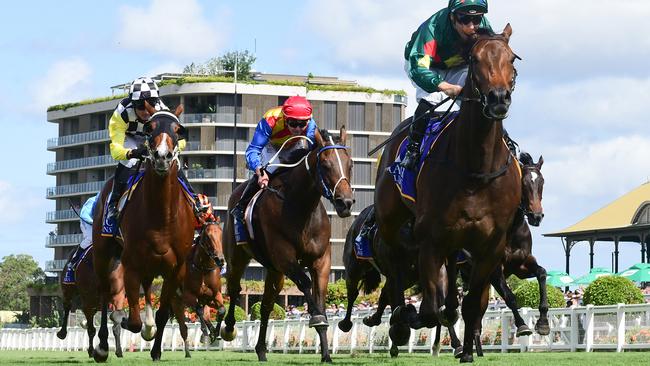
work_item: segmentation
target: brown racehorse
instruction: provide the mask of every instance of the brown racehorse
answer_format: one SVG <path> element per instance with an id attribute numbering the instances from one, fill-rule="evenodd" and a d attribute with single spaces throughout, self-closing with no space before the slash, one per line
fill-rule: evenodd
<path id="1" fill-rule="evenodd" d="M 73 301 L 78 297 L 81 303 L 81 308 L 86 318 L 87 330 L 89 341 L 89 345 L 87 350 L 89 357 L 93 357 L 93 342 L 96 331 L 94 324 L 94 316 L 99 308 L 99 294 L 97 284 L 98 281 L 93 269 L 93 254 L 94 250 L 92 246 L 86 255 L 79 263 L 75 271 L 76 282 L 73 284 L 63 283 L 63 276 L 60 284 L 63 296 L 63 306 L 64 314 L 61 324 L 61 328 L 57 335 L 58 339 L 65 339 L 67 335 L 67 327 L 69 314 L 73 306 Z M 117 357 L 122 357 L 122 350 L 120 342 L 121 327 L 120 323 L 125 314 L 123 310 L 124 301 L 123 270 L 119 263 L 117 268 L 109 274 L 109 279 L 113 296 L 111 302 L 113 309 L 111 316 L 114 325 L 112 328 L 115 340 L 115 353 Z"/>
<path id="2" fill-rule="evenodd" d="M 238 301 L 241 289 L 240 282 L 243 273 L 252 257 L 266 268 L 265 288 L 261 308 L 261 325 L 256 350 L 259 361 L 266 361 L 266 331 L 269 316 L 276 298 L 283 286 L 284 275 L 290 278 L 305 295 L 310 315 L 309 327 L 315 327 L 320 338 L 322 362 L 331 362 L 326 334 L 328 325 L 324 310 L 324 306 L 331 263 L 330 220 L 321 201 L 322 195 L 331 200 L 339 217 L 348 217 L 354 199 L 350 181 L 352 161 L 345 146 L 346 132 L 343 127 L 337 142 L 324 130 L 316 131 L 313 149 L 294 168 L 274 174 L 269 187 L 259 197 L 253 216 L 254 239 L 247 245 L 235 245 L 232 217 L 229 214 L 224 231 L 224 248 L 228 265 L 227 278 L 228 294 L 231 300 L 225 320 L 225 326 L 221 331 L 222 338 L 228 342 L 235 338 L 234 306 Z M 239 185 L 230 197 L 229 208 L 233 208 L 242 193 L 243 185 Z M 309 270 L 310 278 L 305 274 L 305 266 Z"/>
<path id="3" fill-rule="evenodd" d="M 216 221 L 208 221 L 203 224 L 197 243 L 193 245 L 192 250 L 187 258 L 186 271 L 183 288 L 183 301 L 185 305 L 195 310 L 199 318 L 204 337 L 209 329 L 210 344 L 217 339 L 225 311 L 223 297 L 221 291 L 221 270 L 225 263 L 222 242 L 222 231 L 219 221 Z M 204 309 L 205 305 L 217 309 L 217 325 L 215 329 L 209 318 L 204 319 Z"/>
<path id="4" fill-rule="evenodd" d="M 375 206 L 380 235 L 394 251 L 393 258 L 399 257 L 399 229 L 411 215 L 415 215 L 414 233 L 415 243 L 419 250 L 419 272 L 423 301 L 416 319 L 407 323 L 402 318 L 400 308 L 393 312 L 395 334 L 408 333 L 408 327 L 436 326 L 439 322 L 446 326 L 453 324 L 457 317 L 458 300 L 456 295 L 445 297 L 445 305 L 440 307 L 438 279 L 441 268 L 446 261 L 450 289 L 455 289 L 456 273 L 456 257 L 459 250 L 466 248 L 476 259 L 471 276 L 468 295 L 464 298 L 462 312 L 465 322 L 462 362 L 472 362 L 474 334 L 478 331 L 482 317 L 487 307 L 490 274 L 501 269 L 508 234 L 521 199 L 521 175 L 503 139 L 503 119 L 507 116 L 516 75 L 513 63 L 517 57 L 507 45 L 513 29 L 508 24 L 501 35 L 479 35 L 468 52 L 469 68 L 466 84 L 461 95 L 463 104 L 457 117 L 442 133 L 432 151 L 433 157 L 426 159 L 417 181 L 417 202 L 411 207 L 405 203 L 386 169 L 394 160 L 401 138 L 395 139 L 386 146 L 378 171 L 375 195 Z M 403 277 L 398 267 L 394 266 L 388 273 L 395 281 L 392 291 L 395 302 L 403 304 Z"/>
<path id="5" fill-rule="evenodd" d="M 156 330 L 154 344 L 150 353 L 153 360 L 159 360 L 161 355 L 161 344 L 164 328 L 168 320 L 174 300 L 180 302 L 180 298 L 176 294 L 185 270 L 185 259 L 191 249 L 193 235 L 194 215 L 190 201 L 186 198 L 177 176 L 179 167 L 178 154 L 178 141 L 184 130 L 177 117 L 182 113 L 182 106 L 178 107 L 174 114 L 164 111 L 157 111 L 149 105 L 144 103 L 151 117 L 145 129 L 149 156 L 145 162 L 145 171 L 144 176 L 138 187 L 131 194 L 131 199 L 123 212 L 120 227 L 123 238 L 123 248 L 121 255 L 126 293 L 130 309 L 128 322 L 123 322 L 122 326 L 133 332 L 140 332 L 142 325 L 138 300 L 140 287 L 151 283 L 154 277 L 161 275 L 164 279 L 160 300 L 160 307 L 155 316 Z M 105 274 L 109 272 L 109 259 L 119 256 L 121 248 L 103 245 L 96 247 L 95 270 L 100 280 L 100 289 L 108 288 Z M 95 361 L 105 361 L 108 355 L 106 303 L 103 298 L 101 325 L 99 333 L 100 343 L 95 349 Z M 96 225 L 100 225 L 102 220 L 97 220 Z"/>
<path id="6" fill-rule="evenodd" d="M 368 260 L 357 258 L 354 247 L 354 242 L 368 216 L 372 214 L 373 205 L 365 208 L 355 220 L 347 233 L 343 255 L 343 260 L 346 272 L 345 276 L 348 299 L 346 315 L 338 324 L 340 330 L 347 332 L 352 328 L 351 316 L 353 306 L 362 284 L 365 293 L 367 294 L 373 291 L 379 286 L 382 274 L 386 273 L 385 269 L 394 262 L 394 258 L 390 256 L 391 252 L 381 240 L 380 235 L 372 235 L 372 246 L 374 265 Z M 417 266 L 418 250 L 412 243 L 411 223 L 409 222 L 400 229 L 401 263 L 409 263 L 402 268 L 404 275 L 404 287 L 408 288 L 414 286 L 418 282 Z M 390 296 L 391 280 L 388 276 L 381 291 L 377 309 L 374 314 L 363 319 L 364 324 L 371 327 L 379 325 L 385 309 L 390 303 Z M 459 355 L 462 351 L 462 346 L 452 326 L 448 330 L 455 355 Z M 432 350 L 436 356 L 439 351 L 440 326 L 438 327 L 436 335 L 437 342 L 432 343 Z M 390 355 L 395 358 L 399 352 L 397 344 L 393 343 L 390 349 Z M 446 291 L 447 281 L 446 276 L 439 276 L 440 286 Z M 390 308 L 395 309 L 399 304 L 392 303 Z M 447 274 L 443 270 L 441 274 Z"/>

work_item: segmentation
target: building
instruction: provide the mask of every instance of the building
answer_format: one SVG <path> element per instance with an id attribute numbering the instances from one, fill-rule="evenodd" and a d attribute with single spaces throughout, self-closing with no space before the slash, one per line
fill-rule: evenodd
<path id="1" fill-rule="evenodd" d="M 381 91 L 359 87 L 356 83 L 329 77 L 312 77 L 266 74 L 254 74 L 254 82 L 210 81 L 216 78 L 177 79 L 184 75 L 164 74 L 153 78 L 160 81 L 162 98 L 171 109 L 182 103 L 186 109 L 180 119 L 188 131 L 188 145 L 180 157 L 187 168 L 186 175 L 196 190 L 209 196 L 218 214 L 224 218 L 228 199 L 232 191 L 235 174 L 237 182 L 243 182 L 249 175 L 245 165 L 244 152 L 260 118 L 267 109 L 282 104 L 289 96 L 304 95 L 311 101 L 314 109 L 314 117 L 321 128 L 338 131 L 342 124 L 346 126 L 354 162 L 353 181 L 356 201 L 353 216 L 373 202 L 374 179 L 377 167 L 375 157 L 367 158 L 367 152 L 386 138 L 397 123 L 404 119 L 406 99 L 402 92 Z M 46 223 L 56 224 L 56 230 L 46 238 L 46 247 L 54 249 L 54 258 L 46 263 L 46 272 L 61 272 L 70 253 L 81 240 L 78 218 L 70 206 L 78 207 L 102 188 L 104 181 L 113 174 L 116 163 L 111 157 L 109 148 L 108 121 L 121 97 L 98 100 L 51 107 L 47 114 L 47 121 L 58 124 L 58 137 L 48 140 L 47 149 L 55 153 L 55 162 L 48 164 L 46 174 L 56 176 L 56 186 L 47 189 L 46 197 L 55 202 L 55 210 L 46 214 Z M 332 218 L 332 279 L 341 277 L 343 271 L 342 254 L 345 235 L 354 217 L 343 219 L 338 217 L 330 203 L 323 200 Z M 259 265 L 253 264 L 246 275 L 247 279 L 263 279 Z M 129 86 L 125 84 L 114 87 L 114 91 Z M 233 160 L 235 145 L 237 152 Z"/>

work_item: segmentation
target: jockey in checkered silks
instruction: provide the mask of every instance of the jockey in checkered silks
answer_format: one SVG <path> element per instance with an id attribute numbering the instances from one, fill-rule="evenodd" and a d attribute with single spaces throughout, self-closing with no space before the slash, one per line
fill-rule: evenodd
<path id="1" fill-rule="evenodd" d="M 126 187 L 129 177 L 135 173 L 136 166 L 138 161 L 148 155 L 148 150 L 145 144 L 146 137 L 143 131 L 144 126 L 151 117 L 145 107 L 145 101 L 158 111 L 169 109 L 160 98 L 158 86 L 151 78 L 141 77 L 132 82 L 128 97 L 120 101 L 112 115 L 108 127 L 111 141 L 110 146 L 110 151 L 113 158 L 119 161 L 115 173 L 113 186 L 109 201 L 105 222 L 115 222 L 118 213 L 117 204 Z M 180 166 L 178 166 L 178 176 L 189 189 L 193 191 Z M 186 146 L 185 136 L 180 136 L 178 142 L 178 147 L 181 152 Z M 193 192 L 194 201 L 194 211 L 197 212 L 198 205 L 196 196 Z M 117 228 L 113 226 L 113 235 Z"/>

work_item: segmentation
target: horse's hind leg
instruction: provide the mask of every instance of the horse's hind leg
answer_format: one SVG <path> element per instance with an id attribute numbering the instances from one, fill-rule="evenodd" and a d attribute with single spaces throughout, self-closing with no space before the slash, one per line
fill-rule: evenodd
<path id="1" fill-rule="evenodd" d="M 367 326 L 372 327 L 380 325 L 385 310 L 389 303 L 390 284 L 388 278 L 385 283 L 380 292 L 377 308 L 374 314 L 368 316 L 363 319 L 363 323 Z"/>
<path id="2" fill-rule="evenodd" d="M 454 351 L 454 357 L 459 359 L 463 352 L 463 349 L 462 344 L 456 333 L 454 327 L 448 327 L 448 332 L 450 339 L 450 344 L 452 348 Z"/>
<path id="3" fill-rule="evenodd" d="M 177 285 L 173 279 L 167 278 L 163 283 L 160 300 L 160 307 L 156 313 L 155 317 L 156 325 L 156 330 L 153 347 L 150 352 L 151 357 L 153 361 L 158 361 L 161 357 L 161 353 L 162 339 L 165 327 L 168 321 L 175 290 L 177 289 Z"/>
<path id="4" fill-rule="evenodd" d="M 142 329 L 142 321 L 140 317 L 139 295 L 141 283 L 139 274 L 133 269 L 125 267 L 124 270 L 124 280 L 126 295 L 129 307 L 129 314 L 128 319 L 122 319 L 122 327 L 133 333 L 139 333 Z"/>
<path id="5" fill-rule="evenodd" d="M 329 345 L 327 337 L 327 329 L 328 325 L 325 310 L 325 304 L 331 264 L 331 248 L 328 244 L 326 252 L 323 256 L 314 262 L 310 271 L 313 289 L 313 302 L 316 307 L 312 310 L 310 307 L 310 326 L 315 327 L 320 339 L 321 353 L 321 362 L 332 362 L 329 352 Z"/>
<path id="6" fill-rule="evenodd" d="M 123 310 L 115 310 L 111 313 L 110 317 L 113 324 L 112 329 L 115 341 L 115 353 L 118 358 L 123 357 L 123 353 L 121 343 L 121 321 L 125 316 Z"/>
<path id="7" fill-rule="evenodd" d="M 235 321 L 235 307 L 239 302 L 241 287 L 240 281 L 244 271 L 251 258 L 240 247 L 236 247 L 234 250 L 234 254 L 231 260 L 232 263 L 228 262 L 227 282 L 226 282 L 228 294 L 230 297 L 229 309 L 225 318 L 225 327 L 221 329 L 221 337 L 226 341 L 232 341 L 236 336 Z"/>
<path id="8" fill-rule="evenodd" d="M 87 349 L 88 357 L 93 357 L 93 343 L 94 337 L 96 333 L 96 329 L 94 325 L 94 316 L 96 312 L 95 309 L 86 308 L 83 310 L 87 323 L 87 332 L 89 340 L 89 345 Z"/>
<path id="9" fill-rule="evenodd" d="M 200 323 L 202 335 L 202 337 L 201 341 L 204 343 L 208 343 L 210 339 L 208 331 L 208 327 L 207 324 L 209 321 L 204 318 L 205 315 L 204 310 L 204 306 L 197 304 L 194 309 L 196 313 Z"/>
<path id="10" fill-rule="evenodd" d="M 66 338 L 67 334 L 67 328 L 69 316 L 71 310 L 72 302 L 72 297 L 63 289 L 63 316 L 61 322 L 61 329 L 57 333 L 57 337 L 62 340 Z M 67 285 L 62 285 L 62 289 Z"/>
<path id="11" fill-rule="evenodd" d="M 174 314 L 179 326 L 179 329 L 184 346 L 185 358 L 191 358 L 189 347 L 187 340 L 188 334 L 188 328 L 185 321 L 184 306 L 179 296 L 175 296 L 172 300 L 172 307 Z"/>
<path id="12" fill-rule="evenodd" d="M 267 361 L 266 352 L 267 354 L 266 339 L 266 335 L 270 313 L 273 309 L 276 299 L 283 286 L 284 280 L 284 275 L 276 271 L 267 268 L 267 271 L 265 281 L 265 287 L 260 310 L 261 322 L 258 340 L 255 349 L 259 361 Z"/>
<path id="13" fill-rule="evenodd" d="M 359 293 L 359 284 L 361 276 L 360 265 L 357 260 L 353 260 L 354 265 L 350 268 L 346 268 L 346 275 L 347 303 L 346 315 L 338 324 L 339 329 L 344 332 L 348 332 L 352 328 L 351 315 L 353 306 L 356 299 Z"/>
<path id="14" fill-rule="evenodd" d="M 516 335 L 517 337 L 530 335 L 532 332 L 527 325 L 519 313 L 516 302 L 516 297 L 508 286 L 502 271 L 501 269 L 501 265 L 498 265 L 498 270 L 493 273 L 491 277 L 491 283 L 497 292 L 504 300 L 509 309 L 512 311 L 514 317 L 515 325 L 517 328 Z"/>
<path id="15" fill-rule="evenodd" d="M 548 317 L 548 303 L 546 281 L 546 271 L 543 267 L 538 265 L 535 258 L 531 254 L 530 258 L 532 263 L 529 267 L 536 276 L 538 280 L 540 295 L 540 304 L 539 306 L 540 316 L 535 326 L 537 333 L 541 335 L 547 335 L 550 333 L 550 329 Z"/>

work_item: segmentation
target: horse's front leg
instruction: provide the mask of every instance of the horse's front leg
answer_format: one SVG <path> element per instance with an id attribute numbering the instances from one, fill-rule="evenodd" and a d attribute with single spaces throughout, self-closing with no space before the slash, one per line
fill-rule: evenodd
<path id="1" fill-rule="evenodd" d="M 236 324 L 235 313 L 235 306 L 238 305 L 241 291 L 241 286 L 240 282 L 250 258 L 241 247 L 235 247 L 233 257 L 228 264 L 227 280 L 226 282 L 228 294 L 230 298 L 229 308 L 225 317 L 225 327 L 221 328 L 221 338 L 226 341 L 231 341 L 235 339 L 236 335 L 235 322 Z"/>
<path id="2" fill-rule="evenodd" d="M 170 311 L 172 308 L 172 303 L 175 292 L 178 287 L 177 283 L 174 280 L 174 278 L 166 278 L 163 283 L 160 299 L 160 306 L 155 316 L 156 328 L 154 343 L 150 352 L 151 357 L 153 361 L 159 361 L 161 357 L 161 353 L 162 339 L 165 327 L 169 319 Z"/>
<path id="3" fill-rule="evenodd" d="M 354 303 L 359 293 L 359 284 L 362 274 L 362 265 L 356 258 L 352 258 L 350 268 L 346 268 L 346 279 L 345 277 L 347 293 L 347 307 L 344 319 L 340 320 L 338 324 L 339 329 L 344 332 L 348 332 L 352 327 L 351 316 Z"/>
<path id="4" fill-rule="evenodd" d="M 532 333 L 519 313 L 516 301 L 516 297 L 512 291 L 508 286 L 502 270 L 502 265 L 498 265 L 496 269 L 491 276 L 490 282 L 497 292 L 504 300 L 506 304 L 511 311 L 514 317 L 515 324 L 517 328 L 516 335 L 518 337 L 531 335 Z"/>
<path id="5" fill-rule="evenodd" d="M 389 287 L 391 286 L 389 279 L 386 279 L 385 283 L 380 292 L 376 312 L 373 314 L 364 318 L 363 323 L 367 326 L 371 327 L 380 325 L 385 310 L 389 303 L 389 295 L 390 291 Z"/>
<path id="6" fill-rule="evenodd" d="M 447 258 L 446 265 L 443 267 L 445 271 L 447 282 L 444 282 L 444 276 L 441 276 L 440 284 L 442 293 L 444 296 L 444 309 L 440 309 L 440 314 L 441 316 L 439 320 L 441 324 L 447 327 L 451 327 L 455 324 L 459 317 L 458 310 L 459 305 L 457 288 L 456 284 L 457 280 L 457 252 L 455 251 Z"/>
<path id="7" fill-rule="evenodd" d="M 321 362 L 332 362 L 329 352 L 329 343 L 327 337 L 327 331 L 328 325 L 325 310 L 325 304 L 327 293 L 327 287 L 329 279 L 331 264 L 331 257 L 330 246 L 328 245 L 328 249 L 324 255 L 313 263 L 310 273 L 312 278 L 313 293 L 314 301 L 316 308 L 316 314 L 323 318 L 319 322 L 315 322 L 314 326 L 320 338 L 321 352 Z M 312 314 L 312 319 L 315 317 Z"/>
<path id="8" fill-rule="evenodd" d="M 57 333 L 57 337 L 62 340 L 66 338 L 67 334 L 67 328 L 69 316 L 71 310 L 72 304 L 72 291 L 68 291 L 68 286 L 73 286 L 71 285 L 61 284 L 63 295 L 63 314 L 61 322 L 61 329 Z"/>
<path id="9" fill-rule="evenodd" d="M 267 354 L 266 337 L 269 317 L 274 307 L 275 301 L 283 286 L 284 280 L 284 275 L 276 271 L 267 268 L 267 272 L 265 282 L 265 287 L 260 310 L 261 321 L 259 335 L 255 349 L 259 361 L 267 361 L 266 352 Z"/>
<path id="10" fill-rule="evenodd" d="M 125 290 L 129 308 L 129 313 L 128 318 L 122 319 L 121 327 L 133 333 L 139 333 L 142 329 L 142 321 L 140 317 L 140 308 L 139 301 L 140 297 L 139 295 L 141 283 L 139 273 L 133 269 L 126 266 L 124 266 L 124 280 Z M 142 337 L 146 340 L 152 340 L 145 338 L 144 332 Z"/>
<path id="11" fill-rule="evenodd" d="M 444 294 L 439 293 L 440 287 L 440 279 L 441 271 L 445 256 L 441 256 L 439 251 L 431 242 L 421 241 L 419 245 L 420 250 L 418 268 L 419 266 L 420 283 L 422 290 L 422 301 L 417 319 L 410 325 L 415 328 L 427 327 L 431 328 L 439 324 L 445 318 L 441 315 L 441 311 L 446 309 L 440 307 L 440 300 L 444 298 Z"/>
<path id="12" fill-rule="evenodd" d="M 548 317 L 548 309 L 549 307 L 548 302 L 546 280 L 546 270 L 541 266 L 539 266 L 534 256 L 530 255 L 526 262 L 530 272 L 534 273 L 538 280 L 540 295 L 540 304 L 539 306 L 540 316 L 535 326 L 536 332 L 541 335 L 548 335 L 550 332 L 550 327 Z"/>

